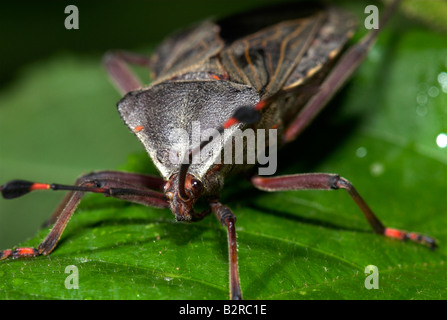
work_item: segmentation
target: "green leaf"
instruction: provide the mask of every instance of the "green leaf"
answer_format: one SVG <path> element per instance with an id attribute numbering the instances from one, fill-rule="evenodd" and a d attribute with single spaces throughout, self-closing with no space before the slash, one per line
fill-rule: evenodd
<path id="1" fill-rule="evenodd" d="M 364 64 L 316 122 L 294 143 L 288 146 L 280 153 L 278 174 L 309 172 L 335 172 L 349 179 L 387 226 L 429 234 L 438 240 L 439 248 L 434 251 L 413 243 L 405 243 L 373 234 L 357 207 L 344 191 L 314 191 L 267 193 L 253 189 L 249 183 L 236 177 L 228 180 L 221 201 L 233 209 L 237 217 L 239 268 L 244 299 L 446 299 L 447 262 L 446 229 L 447 149 L 436 145 L 438 134 L 447 133 L 447 83 L 442 80 L 447 68 L 445 36 L 416 25 L 398 16 L 381 37 Z M 226 232 L 212 215 L 194 224 L 177 223 L 169 210 L 149 208 L 95 195 L 86 197 L 69 223 L 56 249 L 50 256 L 24 260 L 0 261 L 0 299 L 228 299 L 228 264 Z M 33 104 L 39 107 L 31 117 L 39 117 L 39 121 L 52 116 L 55 107 L 63 101 L 79 106 L 88 101 L 84 115 L 91 107 L 115 104 L 117 96 L 110 93 L 104 76 L 92 60 L 71 56 L 57 57 L 27 70 L 11 90 L 0 95 L 10 108 L 0 108 L 0 128 L 3 138 L 7 132 L 16 132 L 19 140 L 1 139 L 1 169 L 14 165 L 14 141 L 27 141 L 15 120 L 22 104 Z M 144 152 L 136 152 L 118 169 L 157 174 Z M 365 289 L 365 267 L 376 265 L 379 272 L 379 289 Z M 66 289 L 67 265 L 78 267 L 79 289 Z M 19 246 L 37 246 L 50 230 L 45 229 Z M 99 133 L 107 122 L 91 121 L 88 125 L 97 127 Z M 90 144 L 93 154 L 107 139 Z M 60 82 L 77 80 L 76 89 Z M 79 140 L 94 139 L 90 135 L 83 137 L 81 128 Z M 2 216 L 8 212 L 0 201 Z"/>

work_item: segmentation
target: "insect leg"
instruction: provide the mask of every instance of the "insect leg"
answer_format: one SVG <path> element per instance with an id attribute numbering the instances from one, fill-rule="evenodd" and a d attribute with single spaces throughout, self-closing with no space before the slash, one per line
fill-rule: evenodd
<path id="1" fill-rule="evenodd" d="M 236 218 L 231 209 L 217 201 L 211 201 L 210 203 L 211 209 L 223 226 L 227 228 L 228 239 L 229 259 L 230 285 L 230 299 L 235 300 L 242 300 L 242 295 L 240 285 L 238 269 L 237 254 L 237 245 L 235 225 Z"/>
<path id="2" fill-rule="evenodd" d="M 381 30 L 387 22 L 399 3 L 399 0 L 394 0 L 391 5 L 387 7 L 386 12 L 382 15 L 379 23 L 380 29 L 373 29 L 356 44 L 351 47 L 345 52 L 321 85 L 319 90 L 307 103 L 287 129 L 283 137 L 283 142 L 289 142 L 295 139 L 312 121 L 326 105 L 328 102 L 349 79 L 366 57 L 368 53 L 378 36 Z"/>
<path id="3" fill-rule="evenodd" d="M 125 181 L 130 184 L 139 186 L 158 191 L 162 191 L 165 181 L 161 178 L 157 176 L 148 175 L 144 174 L 134 173 L 115 171 L 97 171 L 86 175 L 79 177 L 75 183 L 75 185 L 81 184 L 85 181 L 92 180 L 110 179 L 114 180 Z M 68 193 L 54 212 L 50 219 L 44 223 L 44 227 L 48 226 L 54 223 L 57 219 L 59 214 L 62 212 L 65 205 L 69 200 L 73 193 Z"/>
<path id="4" fill-rule="evenodd" d="M 113 172 L 108 171 L 89 174 L 78 179 L 74 186 L 40 184 L 14 180 L 0 187 L 3 196 L 7 198 L 17 197 L 31 191 L 44 189 L 63 190 L 71 190 L 56 210 L 52 217 L 55 221 L 54 225 L 50 232 L 40 245 L 36 248 L 19 248 L 0 251 L 0 260 L 10 257 L 14 258 L 33 257 L 40 255 L 47 255 L 52 252 L 60 238 L 68 222 L 81 200 L 85 192 L 103 193 L 104 195 L 121 199 L 153 207 L 165 208 L 169 207 L 168 203 L 163 194 L 159 192 L 152 191 L 146 187 L 135 184 L 136 182 L 145 183 L 153 187 L 160 187 L 161 183 L 154 177 L 135 174 Z M 125 178 L 128 177 L 129 183 Z"/>
<path id="5" fill-rule="evenodd" d="M 348 180 L 335 174 L 319 173 L 308 173 L 304 174 L 289 175 L 274 177 L 266 177 L 254 176 L 251 180 L 254 186 L 259 189 L 266 191 L 310 190 L 328 190 L 345 189 L 356 203 L 375 232 L 385 236 L 402 240 L 411 240 L 418 243 L 426 245 L 431 248 L 435 248 L 436 244 L 435 240 L 427 236 L 412 232 L 408 232 L 386 227 L 382 223 L 373 212 L 354 187 Z"/>
<path id="6" fill-rule="evenodd" d="M 145 56 L 135 54 L 123 51 L 113 51 L 106 54 L 103 59 L 103 63 L 112 81 L 117 87 L 122 94 L 124 94 L 131 91 L 143 87 L 140 81 L 134 73 L 128 68 L 128 64 L 134 64 L 149 67 L 151 64 L 150 58 Z"/>

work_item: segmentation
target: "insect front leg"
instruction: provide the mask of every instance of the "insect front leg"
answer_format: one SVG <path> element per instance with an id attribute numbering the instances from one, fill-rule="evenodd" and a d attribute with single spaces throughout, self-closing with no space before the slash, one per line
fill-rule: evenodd
<path id="1" fill-rule="evenodd" d="M 54 250 L 69 220 L 75 211 L 85 192 L 101 193 L 107 196 L 118 198 L 127 201 L 141 204 L 153 207 L 166 208 L 170 207 L 164 195 L 157 191 L 150 190 L 150 188 L 161 189 L 164 182 L 161 178 L 130 173 L 107 171 L 96 172 L 80 177 L 73 186 L 65 186 L 63 185 L 34 183 L 18 180 L 12 181 L 0 187 L 0 190 L 4 198 L 15 198 L 35 190 L 68 190 L 70 191 L 58 207 L 50 220 L 55 224 L 47 236 L 37 248 L 19 248 L 0 251 L 0 260 L 10 257 L 15 258 L 35 257 L 41 255 L 48 255 Z"/>
<path id="2" fill-rule="evenodd" d="M 403 240 L 411 240 L 417 243 L 424 244 L 431 248 L 436 248 L 436 241 L 430 237 L 416 233 L 404 231 L 392 228 L 385 227 L 384 225 L 373 212 L 351 183 L 346 179 L 335 174 L 321 173 L 308 173 L 304 174 L 289 175 L 274 177 L 265 177 L 255 176 L 250 180 L 256 188 L 266 191 L 279 191 L 302 190 L 330 190 L 345 189 L 360 209 L 371 226 L 374 232 L 388 237 Z"/>
<path id="3" fill-rule="evenodd" d="M 228 241 L 229 259 L 230 288 L 230 299 L 235 300 L 242 300 L 242 295 L 240 285 L 238 269 L 237 254 L 237 244 L 235 224 L 236 218 L 231 209 L 223 205 L 216 200 L 210 202 L 211 209 L 223 226 L 227 228 Z"/>

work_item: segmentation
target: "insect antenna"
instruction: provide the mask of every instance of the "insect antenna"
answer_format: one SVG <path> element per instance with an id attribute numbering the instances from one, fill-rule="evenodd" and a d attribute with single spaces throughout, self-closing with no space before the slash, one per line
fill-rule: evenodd
<path id="1" fill-rule="evenodd" d="M 99 183 L 94 186 L 83 186 L 71 185 L 53 184 L 39 183 L 22 180 L 13 180 L 0 187 L 0 192 L 4 199 L 12 199 L 17 198 L 36 190 L 55 190 L 76 191 L 85 192 L 100 193 L 109 196 L 132 195 L 139 196 L 137 195 L 146 196 L 154 196 L 158 197 L 158 193 L 144 190 L 138 190 L 126 188 L 106 187 L 101 186 Z"/>
<path id="2" fill-rule="evenodd" d="M 222 134 L 224 130 L 229 128 L 239 123 L 254 124 L 258 123 L 261 117 L 261 115 L 259 111 L 267 105 L 266 100 L 262 100 L 255 105 L 256 106 L 248 105 L 239 107 L 227 121 L 217 129 L 218 133 Z M 193 156 L 199 152 L 215 138 L 212 135 L 209 140 L 202 141 L 198 147 L 192 149 L 185 157 L 180 167 L 179 174 L 179 193 L 182 198 L 186 200 L 190 197 L 187 195 L 185 186 L 187 173 L 192 161 Z"/>

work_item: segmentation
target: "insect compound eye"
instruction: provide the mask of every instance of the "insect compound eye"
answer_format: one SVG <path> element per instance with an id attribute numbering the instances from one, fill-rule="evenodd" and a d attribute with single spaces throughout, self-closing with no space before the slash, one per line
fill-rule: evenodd
<path id="1" fill-rule="evenodd" d="M 191 189 L 195 195 L 201 192 L 203 188 L 203 185 L 201 181 L 193 178 L 192 180 L 191 178 Z"/>

